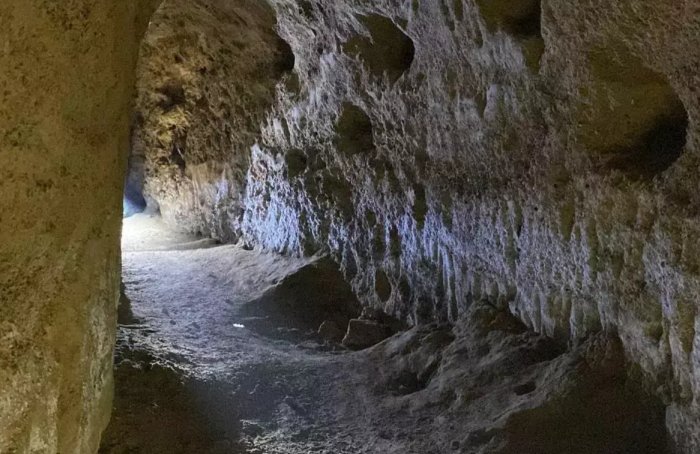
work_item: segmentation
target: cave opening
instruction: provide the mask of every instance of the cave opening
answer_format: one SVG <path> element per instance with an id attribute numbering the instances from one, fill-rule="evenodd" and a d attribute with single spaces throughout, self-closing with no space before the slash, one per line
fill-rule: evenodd
<path id="1" fill-rule="evenodd" d="M 139 213 L 143 213 L 147 209 L 148 205 L 143 193 L 143 176 L 140 172 L 137 165 L 130 160 L 127 175 L 124 186 L 123 205 L 123 215 L 125 219 Z"/>
<path id="2" fill-rule="evenodd" d="M 123 216 L 126 218 L 145 211 L 147 206 L 147 203 L 142 193 L 133 187 L 129 187 L 128 182 L 124 193 L 123 202 Z"/>

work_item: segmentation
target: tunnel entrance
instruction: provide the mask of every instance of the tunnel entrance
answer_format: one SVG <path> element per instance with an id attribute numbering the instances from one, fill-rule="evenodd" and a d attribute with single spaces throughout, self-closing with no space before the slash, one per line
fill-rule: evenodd
<path id="1" fill-rule="evenodd" d="M 148 204 L 143 194 L 143 177 L 136 165 L 131 162 L 129 164 L 129 169 L 126 180 L 123 201 L 123 215 L 125 219 L 139 213 L 143 213 L 146 209 Z"/>

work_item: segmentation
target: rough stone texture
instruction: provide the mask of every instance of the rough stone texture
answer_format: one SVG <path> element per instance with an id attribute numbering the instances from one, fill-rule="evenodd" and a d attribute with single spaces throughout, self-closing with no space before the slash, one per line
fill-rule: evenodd
<path id="1" fill-rule="evenodd" d="M 699 108 L 696 69 L 700 63 L 700 4 L 695 0 L 659 3 L 650 0 L 586 1 L 447 0 L 377 1 L 271 0 L 277 16 L 279 34 L 293 48 L 296 84 L 280 84 L 258 140 L 248 135 L 237 150 L 253 145 L 251 158 L 227 151 L 223 159 L 214 152 L 196 167 L 217 169 L 199 183 L 170 188 L 148 173 L 146 183 L 167 189 L 163 196 L 195 201 L 204 193 L 224 195 L 226 210 L 202 216 L 194 201 L 182 206 L 182 217 L 163 203 L 164 213 L 201 232 L 242 232 L 247 242 L 294 255 L 329 250 L 365 305 L 377 307 L 412 323 L 459 319 L 475 300 L 508 308 L 530 328 L 562 340 L 583 338 L 599 331 L 617 332 L 634 371 L 668 404 L 666 424 L 679 451 L 699 452 L 700 358 L 696 347 L 700 288 L 700 232 L 696 220 L 700 202 L 695 183 L 700 151 L 697 144 Z M 231 97 L 224 104 L 259 113 L 261 104 Z M 175 163 L 161 166 L 177 171 L 180 153 L 166 140 L 163 150 Z M 239 198 L 242 171 L 247 174 L 243 204 Z M 207 150 L 222 150 L 217 139 Z"/>
<path id="2" fill-rule="evenodd" d="M 388 326 L 371 320 L 353 319 L 349 321 L 347 333 L 342 341 L 343 345 L 351 349 L 358 350 L 368 348 L 390 337 L 392 333 Z"/>
<path id="3" fill-rule="evenodd" d="M 159 206 L 165 220 L 187 231 L 230 241 L 239 237 L 245 177 L 250 163 L 249 148 L 258 138 L 265 110 L 273 103 L 276 83 L 294 67 L 294 57 L 289 47 L 274 31 L 275 16 L 265 2 L 249 0 L 166 0 L 152 18 L 148 34 L 142 46 L 138 77 L 137 109 L 134 121 L 130 179 L 142 189 L 150 204 Z"/>
<path id="4" fill-rule="evenodd" d="M 321 325 L 318 330 L 318 335 L 325 340 L 329 342 L 336 343 L 341 343 L 345 335 L 345 331 L 339 327 L 337 323 L 333 321 L 325 320 Z"/>
<path id="5" fill-rule="evenodd" d="M 700 290 L 696 213 L 700 204 L 693 182 L 698 162 L 696 68 L 700 60 L 698 2 L 691 0 L 662 4 L 650 1 L 588 2 L 444 1 L 347 1 L 337 2 L 274 0 L 280 34 L 292 46 L 300 91 L 281 84 L 248 168 L 242 227 L 246 240 L 270 249 L 299 254 L 327 249 L 334 255 L 364 304 L 378 307 L 412 322 L 458 319 L 473 300 L 487 300 L 510 309 L 531 328 L 561 339 L 578 338 L 603 330 L 618 331 L 628 355 L 669 405 L 668 424 L 677 444 L 686 451 L 700 450 L 697 434 L 688 429 L 698 423 L 696 396 L 700 395 L 699 360 L 695 352 L 697 301 Z M 236 230 L 239 218 L 213 215 L 202 231 Z M 207 163 L 214 167 L 229 163 L 233 155 Z"/>
<path id="6" fill-rule="evenodd" d="M 454 326 L 433 324 L 417 327 L 393 337 L 369 351 L 375 360 L 365 366 L 378 394 L 387 388 L 399 400 L 392 406 L 391 424 L 386 424 L 370 412 L 367 423 L 385 433 L 410 428 L 410 434 L 418 433 L 415 444 L 422 447 L 412 452 L 439 453 L 456 452 L 488 454 L 631 453 L 667 453 L 663 419 L 663 406 L 642 391 L 636 379 L 628 375 L 621 344 L 616 338 L 599 333 L 566 350 L 550 338 L 533 333 L 511 315 L 488 304 L 474 303 Z M 391 437 L 386 436 L 385 447 L 376 446 L 365 452 L 394 452 Z M 410 423 L 412 413 L 421 415 L 419 424 Z"/>
<path id="7" fill-rule="evenodd" d="M 4 0 L 0 7 L 0 155 L 3 163 L 0 172 L 0 453 L 94 453 L 111 411 L 112 377 L 112 353 L 115 337 L 115 318 L 119 287 L 119 240 L 122 182 L 128 148 L 128 121 L 139 30 L 144 29 L 151 5 L 149 1 L 72 0 L 59 2 L 40 0 Z"/>

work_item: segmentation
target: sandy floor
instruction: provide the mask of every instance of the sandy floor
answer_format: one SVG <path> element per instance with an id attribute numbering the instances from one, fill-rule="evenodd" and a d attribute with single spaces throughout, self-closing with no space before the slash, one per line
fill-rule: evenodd
<path id="1" fill-rule="evenodd" d="M 308 264 L 311 260 L 291 259 L 230 246 L 219 246 L 165 230 L 158 219 L 140 215 L 125 221 L 123 267 L 125 297 L 121 308 L 116 361 L 116 391 L 114 415 L 103 441 L 102 453 L 235 453 L 326 454 L 557 453 L 663 453 L 663 409 L 647 405 L 624 375 L 624 359 L 614 341 L 601 337 L 569 350 L 526 330 L 510 317 L 488 306 L 477 309 L 459 326 L 429 326 L 404 332 L 367 351 L 351 353 L 301 335 L 289 340 L 250 328 L 259 324 L 245 308 L 270 289 Z"/>

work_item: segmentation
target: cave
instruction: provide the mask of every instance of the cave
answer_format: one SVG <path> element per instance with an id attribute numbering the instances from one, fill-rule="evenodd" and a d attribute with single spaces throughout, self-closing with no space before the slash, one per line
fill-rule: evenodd
<path id="1" fill-rule="evenodd" d="M 5 0 L 0 12 L 0 218 L 0 453 L 299 454 L 303 453 L 688 454 L 700 452 L 700 382 L 697 351 L 700 278 L 697 177 L 700 43 L 695 12 L 674 4 L 633 0 L 573 2 L 478 0 L 387 2 L 302 0 Z"/>

